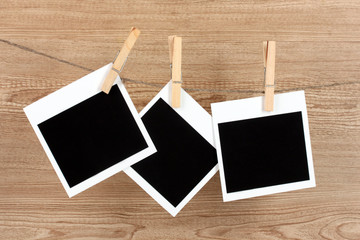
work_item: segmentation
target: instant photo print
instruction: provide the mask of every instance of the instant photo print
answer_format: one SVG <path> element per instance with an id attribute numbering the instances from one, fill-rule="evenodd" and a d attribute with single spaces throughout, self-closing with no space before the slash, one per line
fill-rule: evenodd
<path id="1" fill-rule="evenodd" d="M 274 112 L 263 111 L 264 97 L 259 97 L 216 103 L 211 104 L 214 131 L 223 197 L 224 201 L 229 201 L 289 191 L 311 187 L 315 187 L 315 180 L 305 97 L 304 91 L 275 94 Z"/>
<path id="2" fill-rule="evenodd" d="M 110 69 L 111 63 L 97 70 L 45 97 L 24 108 L 25 112 L 49 159 L 67 193 L 71 197 L 87 189 L 129 166 L 153 154 L 156 150 L 126 90 L 118 76 L 108 95 L 101 91 L 101 85 Z"/>
<path id="3" fill-rule="evenodd" d="M 181 108 L 173 108 L 169 105 L 170 99 L 171 85 L 169 82 L 150 102 L 140 113 L 141 118 L 151 137 L 158 152 L 124 170 L 130 177 L 152 197 L 166 210 L 174 217 L 191 199 L 211 178 L 218 170 L 216 155 L 216 151 L 214 147 L 211 117 L 195 100 L 181 88 Z"/>

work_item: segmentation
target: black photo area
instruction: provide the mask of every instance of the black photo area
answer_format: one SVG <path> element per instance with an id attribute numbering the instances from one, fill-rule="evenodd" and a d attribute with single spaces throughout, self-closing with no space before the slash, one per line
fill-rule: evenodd
<path id="1" fill-rule="evenodd" d="M 63 174 L 70 187 L 72 187 L 146 148 L 147 144 L 128 106 L 117 85 L 114 85 L 109 94 L 101 92 L 41 123 L 38 126 Z"/>
<path id="2" fill-rule="evenodd" d="M 295 182 L 309 180 L 308 168 L 303 126 L 301 111 L 277 115 L 230 122 L 218 124 L 222 154 L 226 188 L 228 193 Z"/>
<path id="3" fill-rule="evenodd" d="M 190 192 L 208 173 L 217 163 L 216 152 L 215 148 L 205 139 L 189 124 L 163 100 L 160 98 L 146 113 L 142 118 L 143 122 L 149 133 L 157 149 L 156 153 L 137 163 L 132 166 L 135 171 L 139 174 L 175 207 L 187 196 Z"/>

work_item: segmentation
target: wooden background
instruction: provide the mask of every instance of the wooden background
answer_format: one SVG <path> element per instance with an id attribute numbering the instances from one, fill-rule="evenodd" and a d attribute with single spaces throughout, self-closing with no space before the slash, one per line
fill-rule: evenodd
<path id="1" fill-rule="evenodd" d="M 2 0 L 0 6 L 0 239 L 144 239 L 148 240 L 173 239 L 360 239 L 360 2 L 340 0 L 324 1 L 315 0 L 271 1 L 149 1 L 52 1 L 48 0 L 10 1 Z M 122 75 L 126 80 L 127 88 L 138 110 L 142 109 L 169 79 L 168 35 L 176 34 L 183 37 L 183 86 L 208 112 L 212 102 L 259 96 L 263 94 L 262 40 L 277 40 L 276 73 L 276 92 L 305 89 L 307 103 L 317 188 L 303 190 L 231 202 L 223 204 L 218 173 L 174 219 L 122 172 L 71 199 L 66 194 L 22 109 L 33 102 L 110 62 L 133 26 L 138 27 L 142 32 L 128 60 Z"/>

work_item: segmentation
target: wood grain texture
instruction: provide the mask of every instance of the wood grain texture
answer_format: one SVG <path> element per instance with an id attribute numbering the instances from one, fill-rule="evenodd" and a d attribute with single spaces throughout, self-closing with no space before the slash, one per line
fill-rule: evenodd
<path id="1" fill-rule="evenodd" d="M 360 23 L 360 2 L 343 0 L 315 1 L 155 1 L 149 0 L 131 1 L 55 1 L 45 0 L 13 1 L 0 1 L 0 239 L 147 239 L 269 239 L 360 239 Z M 122 172 L 71 199 L 67 197 L 24 113 L 22 108 L 100 67 L 112 61 L 132 26 L 137 26 L 142 32 L 122 72 L 128 90 L 138 110 L 142 109 L 170 79 L 167 37 L 174 34 L 183 38 L 182 61 L 183 86 L 208 112 L 213 102 L 263 95 L 263 68 L 262 41 L 270 39 L 276 41 L 276 93 L 305 88 L 317 188 L 302 190 L 225 203 L 222 200 L 218 173 L 174 219 Z"/>

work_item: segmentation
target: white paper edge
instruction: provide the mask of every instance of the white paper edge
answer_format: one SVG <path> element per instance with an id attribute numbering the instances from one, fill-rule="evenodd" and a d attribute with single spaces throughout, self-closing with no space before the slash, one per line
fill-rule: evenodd
<path id="1" fill-rule="evenodd" d="M 133 164 L 147 157 L 156 152 L 156 149 L 144 125 L 141 120 L 135 107 L 125 87 L 118 76 L 114 84 L 117 84 L 139 128 L 148 146 L 148 147 L 110 167 L 82 182 L 70 188 L 66 180 L 37 125 L 42 122 L 75 105 L 100 92 L 101 86 L 107 74 L 113 65 L 111 63 L 54 92 L 24 108 L 24 111 L 30 122 L 53 167 L 69 197 L 72 197 L 104 180 L 128 167 Z"/>
<path id="2" fill-rule="evenodd" d="M 188 94 L 181 88 L 181 108 L 174 108 L 174 110 L 194 128 L 202 136 L 213 146 L 215 146 L 213 136 L 211 115 L 204 109 Z M 140 175 L 132 168 L 130 167 L 123 171 L 131 178 L 157 202 L 174 217 L 180 212 L 180 211 L 195 195 L 215 174 L 218 170 L 218 165 L 216 164 L 208 173 L 182 201 L 175 207 L 167 200 Z M 156 103 L 159 98 L 161 98 L 170 105 L 171 87 L 171 82 L 169 82 L 147 105 L 140 113 L 140 118 Z"/>
<path id="3" fill-rule="evenodd" d="M 219 168 L 222 192 L 224 202 L 260 196 L 271 194 L 308 188 L 316 186 L 312 154 L 309 129 L 307 112 L 304 91 L 288 92 L 274 95 L 274 111 L 270 112 L 265 112 L 263 104 L 264 100 L 264 96 L 216 103 L 211 104 L 213 119 L 214 138 L 216 146 Z M 302 111 L 302 116 L 307 158 L 309 174 L 309 180 L 260 188 L 236 192 L 228 193 L 226 189 L 226 182 L 225 178 L 219 133 L 218 128 L 218 123 L 269 116 L 299 111 Z"/>

